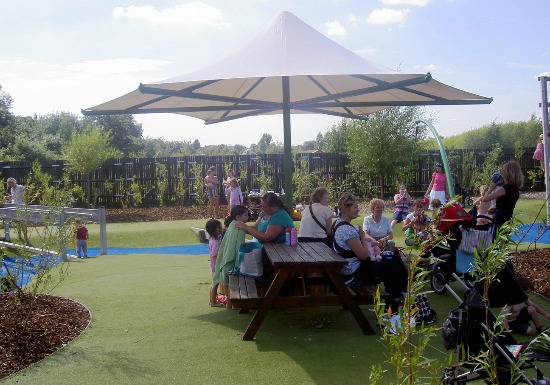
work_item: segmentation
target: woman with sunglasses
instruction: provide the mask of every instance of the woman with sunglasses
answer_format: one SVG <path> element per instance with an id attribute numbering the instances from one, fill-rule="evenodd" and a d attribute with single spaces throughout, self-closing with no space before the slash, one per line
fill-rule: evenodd
<path id="1" fill-rule="evenodd" d="M 402 298 L 407 286 L 407 270 L 398 253 L 387 254 L 378 262 L 370 260 L 365 244 L 365 234 L 362 229 L 350 223 L 359 216 L 359 200 L 351 194 L 345 194 L 339 199 L 338 206 L 340 215 L 333 225 L 333 249 L 349 261 L 340 273 L 348 286 L 356 286 L 384 283 L 385 291 L 389 294 L 388 305 L 395 304 L 398 298 Z"/>

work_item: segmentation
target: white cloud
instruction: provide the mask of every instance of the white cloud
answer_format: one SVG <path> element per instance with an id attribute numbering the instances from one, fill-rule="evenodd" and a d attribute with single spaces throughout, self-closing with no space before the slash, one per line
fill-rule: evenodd
<path id="1" fill-rule="evenodd" d="M 409 9 L 397 10 L 390 9 L 386 8 L 378 9 L 374 9 L 368 17 L 367 20 L 368 23 L 381 25 L 394 24 L 399 24 L 403 23 L 407 15 L 410 11 Z"/>
<path id="2" fill-rule="evenodd" d="M 151 24 L 176 24 L 193 27 L 200 26 L 207 26 L 222 29 L 231 27 L 230 23 L 226 21 L 220 10 L 204 3 L 198 2 L 191 2 L 184 4 L 176 5 L 172 7 L 158 10 L 151 6 L 142 6 L 116 7 L 112 12 L 114 19 L 120 19 L 125 18 Z"/>
<path id="3" fill-rule="evenodd" d="M 412 6 L 423 7 L 428 5 L 431 1 L 432 0 L 379 0 L 379 2 L 386 6 Z"/>
<path id="4" fill-rule="evenodd" d="M 325 23 L 325 25 L 326 31 L 328 36 L 340 39 L 341 40 L 345 39 L 347 36 L 347 32 L 345 28 L 341 25 L 339 21 L 333 21 Z"/>
<path id="5" fill-rule="evenodd" d="M 358 20 L 358 18 L 352 13 L 351 12 L 348 16 L 348 21 L 353 24 L 357 22 Z"/>
<path id="6" fill-rule="evenodd" d="M 415 69 L 419 69 L 423 71 L 429 72 L 433 72 L 438 70 L 441 68 L 433 64 L 428 64 L 426 65 L 418 65 L 413 68 Z"/>

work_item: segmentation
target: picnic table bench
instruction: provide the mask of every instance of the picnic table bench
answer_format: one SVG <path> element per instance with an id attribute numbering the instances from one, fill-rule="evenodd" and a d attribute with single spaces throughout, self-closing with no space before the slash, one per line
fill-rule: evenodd
<path id="1" fill-rule="evenodd" d="M 245 313 L 249 309 L 257 309 L 248 327 L 243 336 L 243 340 L 252 340 L 271 308 L 303 307 L 310 306 L 342 306 L 349 309 L 362 330 L 366 334 L 375 334 L 374 330 L 359 307 L 358 304 L 373 304 L 376 286 L 364 286 L 353 289 L 354 295 L 346 285 L 339 274 L 341 268 L 347 263 L 344 259 L 323 243 L 300 243 L 295 247 L 279 244 L 267 244 L 263 246 L 265 254 L 274 271 L 274 279 L 263 288 L 259 288 L 253 278 L 239 275 L 229 275 L 229 301 L 232 306 Z M 331 292 L 319 295 L 311 295 L 308 291 L 308 287 L 326 285 L 331 288 Z M 297 276 L 302 284 L 292 284 L 295 290 L 290 294 L 280 290 L 291 281 Z M 387 295 L 382 291 L 380 296 L 383 298 Z"/>

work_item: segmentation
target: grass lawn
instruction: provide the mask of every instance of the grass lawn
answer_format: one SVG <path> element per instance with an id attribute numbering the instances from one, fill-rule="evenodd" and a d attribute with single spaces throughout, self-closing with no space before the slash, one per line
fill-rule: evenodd
<path id="1" fill-rule="evenodd" d="M 253 341 L 241 341 L 242 335 L 253 313 L 243 314 L 223 308 L 212 308 L 207 305 L 211 277 L 208 267 L 208 256 L 148 255 L 108 255 L 70 262 L 70 276 L 52 292 L 80 301 L 90 309 L 93 317 L 90 327 L 78 338 L 63 349 L 31 367 L 4 380 L 8 384 L 225 384 L 367 384 L 371 365 L 385 361 L 385 350 L 379 335 L 365 337 L 349 312 L 336 307 L 293 309 L 274 309 L 269 313 Z M 107 229 L 109 246 L 128 247 L 175 245 L 197 243 L 196 235 L 190 230 L 190 226 L 203 227 L 204 221 L 175 221 L 150 223 L 110 224 Z M 429 294 L 430 302 L 439 314 L 438 325 L 442 323 L 449 311 L 459 304 L 450 294 L 443 295 Z M 429 353 L 434 358 L 446 357 L 441 340 L 438 333 L 433 339 Z M 535 214 L 539 203 L 528 201 L 518 205 L 526 219 Z M 90 225 L 91 246 L 99 246 L 98 226 Z M 391 368 L 387 367 L 386 384 L 395 381 Z M 363 311 L 374 325 L 374 313 L 366 306 Z M 397 245 L 403 244 L 403 233 L 396 228 Z M 544 367 L 547 376 L 550 368 Z"/>

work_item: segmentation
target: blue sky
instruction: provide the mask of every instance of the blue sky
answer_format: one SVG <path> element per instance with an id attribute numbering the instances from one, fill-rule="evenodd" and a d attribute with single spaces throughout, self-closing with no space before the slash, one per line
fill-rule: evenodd
<path id="1" fill-rule="evenodd" d="M 194 71 L 210 63 L 249 38 L 281 11 L 289 11 L 335 41 L 369 60 L 405 73 L 431 73 L 434 78 L 455 87 L 495 99 L 490 105 L 433 107 L 426 108 L 426 116 L 431 118 L 440 135 L 449 136 L 495 122 L 528 120 L 533 113 L 541 117 L 539 74 L 550 71 L 550 46 L 547 41 L 550 0 L 208 0 L 192 2 L 179 1 L 35 0 L 0 0 L 0 85 L 14 100 L 13 112 L 18 115 L 42 115 L 57 111 L 68 111 L 79 114 L 81 109 L 96 105 L 136 89 L 139 83 L 149 83 Z M 144 136 L 178 140 L 198 140 L 203 144 L 256 144 L 264 132 L 271 134 L 276 141 L 282 141 L 282 116 L 247 118 L 221 124 L 206 126 L 200 120 L 169 114 L 136 115 L 136 120 L 144 125 Z M 292 116 L 292 143 L 297 144 L 314 139 L 319 131 L 324 133 L 338 118 L 319 115 Z"/>

